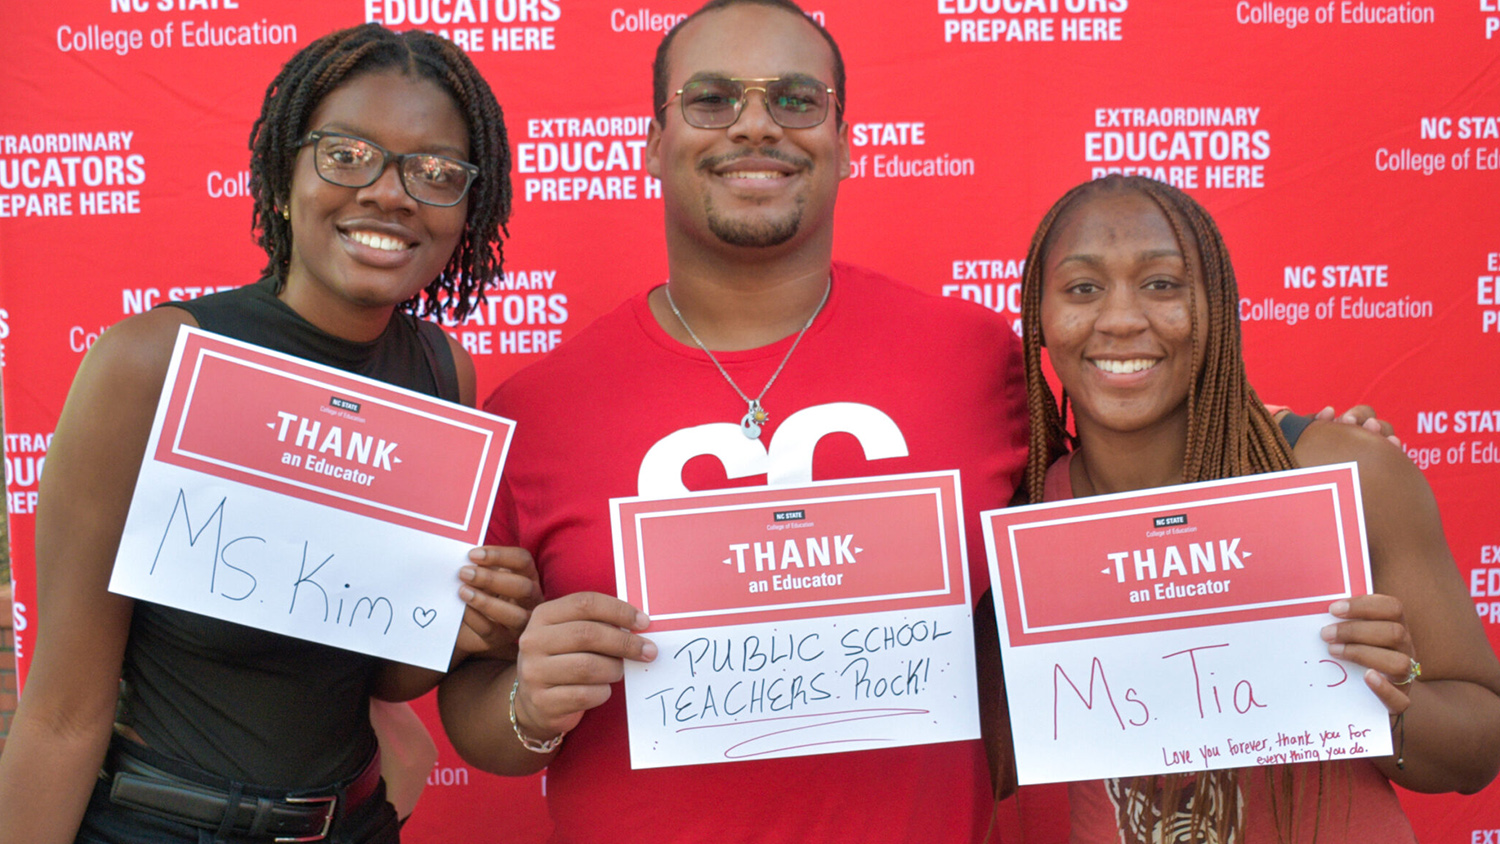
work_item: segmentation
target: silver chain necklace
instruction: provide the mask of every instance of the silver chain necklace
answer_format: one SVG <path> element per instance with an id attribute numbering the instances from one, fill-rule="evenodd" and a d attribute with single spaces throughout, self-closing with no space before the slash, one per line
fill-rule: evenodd
<path id="1" fill-rule="evenodd" d="M 831 292 L 831 278 L 818 305 L 809 317 L 786 354 L 757 397 L 752 399 L 740 388 L 711 351 L 696 334 L 681 314 L 672 297 L 669 284 L 665 286 L 666 297 L 670 308 L 677 319 L 700 349 L 705 352 L 723 377 L 747 405 L 747 411 L 740 421 L 741 432 L 749 439 L 758 439 L 764 425 L 769 419 L 769 414 L 761 404 L 761 400 L 771 387 L 825 304 Z"/>

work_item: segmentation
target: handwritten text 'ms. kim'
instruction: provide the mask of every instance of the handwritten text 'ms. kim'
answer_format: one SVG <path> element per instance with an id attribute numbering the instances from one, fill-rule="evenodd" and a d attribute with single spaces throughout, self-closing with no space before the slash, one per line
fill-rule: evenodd
<path id="1" fill-rule="evenodd" d="M 311 543 L 303 540 L 299 554 L 284 560 L 267 559 L 257 554 L 268 542 L 264 536 L 245 534 L 226 539 L 230 505 L 228 497 L 221 497 L 203 522 L 195 528 L 185 492 L 179 489 L 147 575 L 155 576 L 162 560 L 193 563 L 187 554 L 203 540 L 210 527 L 214 528 L 206 591 L 215 596 L 233 602 L 245 602 L 261 592 L 260 603 L 265 603 L 265 594 L 288 590 L 286 613 L 290 616 L 302 607 L 300 619 L 354 628 L 357 622 L 361 628 L 387 636 L 398 615 L 392 600 L 380 594 L 357 595 L 351 592 L 339 595 L 332 585 L 325 585 L 330 573 L 323 570 L 335 561 L 336 554 L 311 553 Z M 436 619 L 437 611 L 415 606 L 410 614 L 416 627 L 427 628 Z M 353 589 L 352 584 L 342 583 L 343 590 Z M 204 547 L 199 553 L 205 557 L 210 548 Z"/>

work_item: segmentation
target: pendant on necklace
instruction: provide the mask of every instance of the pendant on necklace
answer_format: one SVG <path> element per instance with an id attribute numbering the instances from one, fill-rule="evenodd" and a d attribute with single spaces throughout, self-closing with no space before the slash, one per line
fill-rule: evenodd
<path id="1" fill-rule="evenodd" d="M 769 414 L 763 409 L 758 400 L 750 400 L 748 404 L 748 411 L 742 418 L 740 424 L 743 434 L 750 439 L 759 439 L 762 427 L 769 418 Z"/>

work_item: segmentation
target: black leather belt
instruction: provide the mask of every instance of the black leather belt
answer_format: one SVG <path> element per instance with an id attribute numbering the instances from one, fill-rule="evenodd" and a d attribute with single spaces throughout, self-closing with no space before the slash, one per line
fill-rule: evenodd
<path id="1" fill-rule="evenodd" d="M 221 829 L 228 815 L 228 831 L 240 836 L 263 837 L 279 844 L 324 841 L 342 804 L 345 813 L 363 804 L 376 790 L 381 778 L 378 750 L 362 771 L 340 788 L 304 793 L 293 793 L 270 796 L 242 793 L 233 802 L 229 791 L 181 777 L 147 763 L 129 750 L 127 743 L 117 740 L 112 746 L 106 770 L 112 773 L 111 802 L 204 829 Z"/>

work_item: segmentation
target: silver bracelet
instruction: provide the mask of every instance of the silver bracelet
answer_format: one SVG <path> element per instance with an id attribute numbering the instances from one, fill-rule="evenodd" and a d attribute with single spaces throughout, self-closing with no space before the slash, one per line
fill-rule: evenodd
<path id="1" fill-rule="evenodd" d="M 519 687 L 519 677 L 514 682 L 509 697 L 509 719 L 516 737 L 527 750 L 540 754 L 549 754 L 555 751 L 563 741 L 567 731 L 545 741 L 539 741 L 524 734 L 520 726 L 516 713 L 516 697 Z"/>

